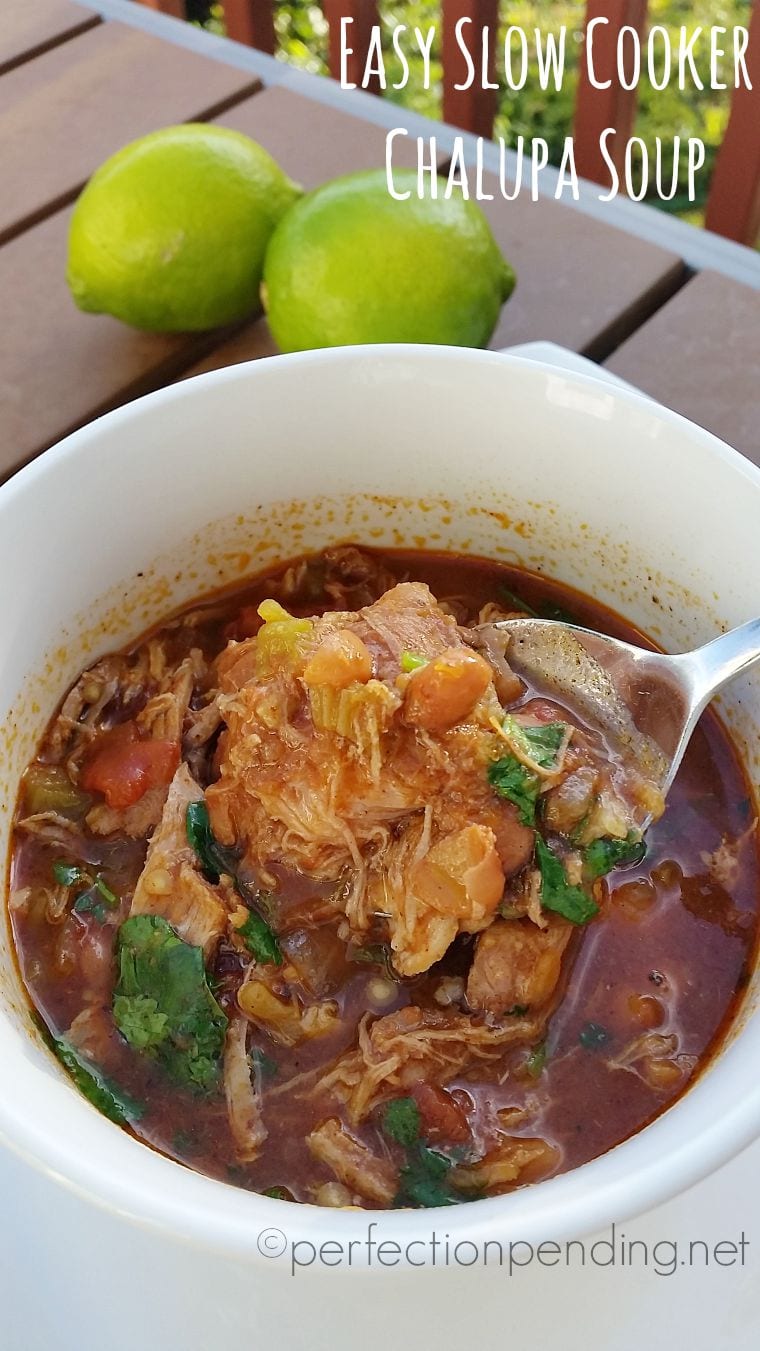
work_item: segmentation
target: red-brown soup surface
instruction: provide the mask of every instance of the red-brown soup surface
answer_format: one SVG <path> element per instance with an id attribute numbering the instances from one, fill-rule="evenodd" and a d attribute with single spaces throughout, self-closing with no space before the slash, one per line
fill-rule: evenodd
<path id="1" fill-rule="evenodd" d="M 589 1161 L 643 1127 L 679 1096 L 721 1043 L 751 972 L 756 947 L 759 870 L 752 791 L 726 731 L 712 712 L 701 720 L 660 820 L 646 832 L 646 854 L 590 877 L 580 833 L 547 830 L 548 798 L 539 797 L 535 826 L 599 912 L 578 924 L 540 907 L 549 894 L 532 852 L 517 873 L 505 862 L 504 829 L 522 841 L 527 827 L 484 777 L 479 819 L 496 824 L 505 895 L 469 932 L 463 925 L 430 967 L 409 974 L 416 957 L 395 960 L 383 907 L 375 903 L 385 875 L 377 851 L 400 849 L 406 830 L 433 824 L 401 882 L 413 890 L 424 848 L 451 828 L 445 803 L 425 814 L 426 800 L 378 813 L 377 841 L 361 844 L 369 879 L 360 926 L 356 873 L 313 847 L 320 866 L 295 868 L 289 849 L 301 826 L 256 843 L 264 807 L 257 797 L 248 836 L 223 839 L 268 771 L 243 767 L 233 793 L 218 794 L 220 777 L 237 771 L 229 701 L 242 698 L 238 654 L 258 650 L 259 603 L 273 597 L 295 618 L 366 609 L 397 582 L 423 581 L 464 636 L 487 607 L 561 615 L 630 641 L 647 641 L 611 611 L 556 583 L 499 563 L 451 554 L 346 549 L 272 569 L 239 589 L 188 608 L 128 654 L 98 664 L 49 730 L 22 789 L 12 850 L 11 917 L 21 970 L 30 998 L 80 1087 L 137 1137 L 191 1167 L 250 1189 L 328 1205 L 436 1205 L 497 1193 Z M 161 887 L 189 903 L 188 877 L 211 905 L 205 942 L 179 948 L 192 986 L 197 1010 L 199 969 L 216 1023 L 196 1045 L 194 1025 L 166 1041 L 172 1022 L 153 990 L 128 990 L 118 944 L 175 769 L 182 761 L 208 801 L 215 841 L 240 883 L 220 882 L 175 830 L 175 850 L 187 851 L 181 883 L 171 852 L 153 872 L 150 914 L 162 916 Z M 470 978 L 477 947 L 494 924 L 542 944 L 540 924 L 560 935 L 556 968 L 544 994 L 502 1008 Z M 385 684 L 400 707 L 379 740 L 381 757 L 408 755 L 412 734 L 427 755 L 456 754 L 458 732 L 412 720 L 411 683 L 435 658 L 406 647 Z M 316 703 L 301 664 L 282 708 L 267 704 L 274 738 L 288 722 L 289 777 L 312 774 Z M 524 690 L 507 707 L 561 726 L 563 709 L 546 709 L 534 691 Z M 320 754 L 359 760 L 364 752 L 334 729 L 320 732 Z M 340 657 L 363 699 L 362 651 L 378 656 L 357 638 Z M 253 953 L 240 936 L 249 911 L 260 928 Z M 223 721 L 208 711 L 228 670 Z M 160 947 L 172 922 L 161 919 L 150 935 Z M 267 962 L 260 933 L 277 944 L 278 960 Z M 363 1062 L 357 1048 L 375 1026 L 375 1039 Z M 294 681 L 313 701 L 294 707 Z M 490 826 L 478 825 L 477 847 L 491 839 Z M 266 679 L 278 681 L 276 644 Z M 390 1029 L 382 1052 L 377 1025 Z M 385 758 L 372 781 L 384 784 Z M 495 736 L 483 718 L 481 740 Z M 501 743 L 488 741 L 490 763 Z"/>

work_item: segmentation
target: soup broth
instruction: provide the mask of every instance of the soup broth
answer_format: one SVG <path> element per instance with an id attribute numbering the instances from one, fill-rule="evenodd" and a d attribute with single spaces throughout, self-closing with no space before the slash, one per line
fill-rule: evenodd
<path id="1" fill-rule="evenodd" d="M 448 1204 L 498 1193 L 580 1165 L 644 1127 L 681 1095 L 721 1043 L 754 963 L 759 888 L 754 798 L 732 744 L 714 712 L 701 719 L 662 814 L 645 836 L 589 825 L 608 791 L 625 802 L 572 713 L 532 689 L 489 685 L 455 725 L 436 722 L 434 679 L 489 682 L 488 654 L 477 650 L 469 630 L 478 620 L 518 612 L 565 618 L 641 645 L 648 641 L 619 616 L 555 582 L 491 560 L 423 552 L 359 550 L 349 546 L 283 565 L 174 616 L 130 652 L 101 660 L 67 696 L 23 782 L 13 841 L 10 914 L 23 980 L 53 1045 L 82 1092 L 147 1145 L 216 1178 L 299 1202 L 372 1207 Z M 349 619 L 410 581 L 428 584 L 443 638 L 425 654 L 403 636 L 391 671 L 387 634 L 374 642 Z M 431 765 L 470 753 L 476 741 L 485 756 L 473 810 L 446 784 L 431 790 Z M 377 700 L 372 746 L 353 735 L 347 700 Z M 350 813 L 339 805 L 338 772 L 364 773 L 373 793 L 352 780 Z M 305 822 L 310 790 L 338 824 Z M 279 665 L 290 665 L 288 693 L 275 702 Z M 330 630 L 291 627 L 337 613 Z M 291 782 L 274 784 L 275 746 Z M 304 774 L 299 819 L 289 793 Z M 253 736 L 258 760 L 242 761 Z M 424 781 L 411 751 L 426 756 Z"/>

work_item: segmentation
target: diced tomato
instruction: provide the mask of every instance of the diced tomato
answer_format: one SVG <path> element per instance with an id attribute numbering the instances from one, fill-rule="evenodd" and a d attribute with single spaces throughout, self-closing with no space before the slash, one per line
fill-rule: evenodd
<path id="1" fill-rule="evenodd" d="M 471 1137 L 470 1127 L 465 1113 L 461 1106 L 449 1092 L 439 1086 L 426 1083 L 419 1083 L 410 1092 L 419 1110 L 422 1120 L 422 1133 L 430 1142 L 453 1143 L 467 1143 Z"/>
<path id="2" fill-rule="evenodd" d="M 79 782 L 85 790 L 102 793 L 109 808 L 122 809 L 134 805 L 148 790 L 170 783 L 179 763 L 179 748 L 176 743 L 166 740 L 140 739 L 135 722 L 125 722 L 97 737 L 85 763 Z"/>

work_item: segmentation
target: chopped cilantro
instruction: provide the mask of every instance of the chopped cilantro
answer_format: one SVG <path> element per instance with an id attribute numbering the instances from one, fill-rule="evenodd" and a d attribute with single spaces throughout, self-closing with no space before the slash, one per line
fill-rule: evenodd
<path id="1" fill-rule="evenodd" d="M 137 915 L 126 920 L 119 929 L 117 948 L 118 981 L 114 993 L 114 1020 L 127 1041 L 139 1051 L 158 1059 L 173 1079 L 190 1088 L 207 1092 L 217 1085 L 227 1019 L 209 989 L 204 968 L 202 949 L 185 944 L 164 919 L 153 915 Z"/>
<path id="2" fill-rule="evenodd" d="M 540 780 L 514 756 L 510 754 L 501 758 L 489 765 L 487 773 L 489 783 L 497 794 L 511 801 L 518 808 L 519 818 L 523 825 L 534 825 L 536 804 L 540 789 Z"/>
<path id="3" fill-rule="evenodd" d="M 400 664 L 401 671 L 405 673 L 411 673 L 420 668 L 428 664 L 428 659 L 421 656 L 410 651 L 405 651 L 401 653 Z"/>
<path id="4" fill-rule="evenodd" d="M 581 1030 L 579 1034 L 579 1043 L 587 1049 L 598 1049 L 610 1040 L 610 1034 L 606 1028 L 602 1025 L 594 1022 L 588 1022 Z"/>
<path id="5" fill-rule="evenodd" d="M 538 612 L 527 602 L 513 591 L 505 584 L 501 584 L 498 588 L 498 593 L 502 599 L 506 601 L 514 610 L 534 618 L 540 618 Z"/>
<path id="6" fill-rule="evenodd" d="M 244 941 L 249 951 L 259 963 L 268 963 L 278 966 L 282 965 L 283 957 L 277 937 L 269 924 L 259 915 L 251 911 L 243 924 L 237 931 Z"/>
<path id="7" fill-rule="evenodd" d="M 528 1006 L 517 1004 L 506 1010 L 506 1016 L 521 1017 L 526 1015 L 528 1011 Z"/>
<path id="8" fill-rule="evenodd" d="M 535 844 L 537 861 L 541 875 L 541 902 L 543 907 L 559 914 L 574 924 L 583 925 L 598 913 L 598 907 L 582 888 L 568 883 L 564 868 L 560 859 L 545 842 L 540 835 L 536 834 Z"/>
<path id="9" fill-rule="evenodd" d="M 95 1065 L 85 1066 L 71 1043 L 64 1039 L 54 1038 L 46 1033 L 46 1039 L 57 1057 L 68 1072 L 79 1091 L 102 1113 L 117 1124 L 122 1125 L 139 1120 L 144 1111 L 143 1107 L 104 1076 Z"/>
<path id="10" fill-rule="evenodd" d="M 115 995 L 113 1003 L 114 1019 L 122 1034 L 134 1048 L 141 1051 L 157 1049 L 167 1038 L 168 1015 L 160 1011 L 156 999 L 138 994 L 133 996 Z"/>
<path id="11" fill-rule="evenodd" d="M 429 1148 L 422 1139 L 422 1121 L 418 1107 L 411 1097 L 393 1099 L 385 1106 L 381 1123 L 384 1134 L 406 1150 L 406 1161 L 399 1172 L 399 1188 L 395 1201 L 397 1206 L 431 1207 L 455 1204 L 458 1199 L 447 1180 L 453 1161 L 444 1155 Z"/>
<path id="12" fill-rule="evenodd" d="M 232 853 L 219 844 L 212 831 L 207 804 L 203 799 L 188 805 L 186 816 L 186 832 L 189 843 L 198 857 L 205 877 L 212 885 L 217 884 L 223 874 L 231 877 L 238 893 L 249 907 L 250 913 L 238 932 L 257 962 L 281 966 L 283 958 L 277 937 L 267 920 L 253 908 L 252 891 L 239 877 L 237 860 Z M 256 893 L 255 900 L 256 905 L 266 907 L 268 898 L 265 893 Z"/>
<path id="13" fill-rule="evenodd" d="M 93 887 L 81 893 L 77 898 L 72 908 L 73 912 L 80 914 L 90 914 L 100 923 L 104 923 L 107 915 L 107 908 L 103 901 L 98 899 L 98 893 Z"/>
<path id="14" fill-rule="evenodd" d="M 390 960 L 390 950 L 386 945 L 378 943 L 376 944 L 368 944 L 363 946 L 350 948 L 349 953 L 350 960 L 357 963 L 387 967 Z"/>
<path id="15" fill-rule="evenodd" d="M 419 1142 L 408 1154 L 407 1162 L 401 1169 L 399 1175 L 399 1189 L 393 1204 L 404 1207 L 425 1208 L 454 1205 L 459 1201 L 448 1180 L 453 1161 Z"/>
<path id="16" fill-rule="evenodd" d="M 561 605 L 553 602 L 547 602 L 541 606 L 540 617 L 557 622 L 573 625 L 578 625 L 579 621 L 577 617 L 571 612 Z"/>
<path id="17" fill-rule="evenodd" d="M 541 618 L 558 622 L 577 625 L 579 620 L 569 611 L 559 604 L 552 601 L 543 602 L 538 609 L 535 608 L 505 585 L 500 585 L 499 593 L 514 609 L 534 618 Z"/>
<path id="18" fill-rule="evenodd" d="M 503 728 L 510 739 L 523 753 L 529 759 L 541 769 L 551 770 L 555 767 L 559 750 L 565 739 L 568 725 L 560 721 L 534 726 L 527 726 L 520 723 L 511 715 L 507 714 L 503 721 Z"/>
<path id="19" fill-rule="evenodd" d="M 421 1117 L 418 1107 L 411 1097 L 394 1099 L 386 1105 L 382 1120 L 382 1127 L 385 1134 L 391 1139 L 404 1146 L 408 1147 L 416 1143 L 419 1139 L 421 1131 Z"/>
<path id="20" fill-rule="evenodd" d="M 78 914 L 91 914 L 100 922 L 105 921 L 107 909 L 117 909 L 120 903 L 118 896 L 109 888 L 99 873 L 93 875 L 78 864 L 68 863 L 64 860 L 56 860 L 52 866 L 52 873 L 55 881 L 61 886 L 81 888 L 76 896 L 72 909 Z"/>
<path id="21" fill-rule="evenodd" d="M 78 864 L 69 864 L 64 860 L 56 860 L 52 866 L 52 873 L 55 881 L 60 885 L 69 887 L 78 884 L 90 885 L 90 880 L 89 874 L 83 871 Z"/>
<path id="22" fill-rule="evenodd" d="M 212 884 L 218 883 L 222 874 L 234 875 L 234 865 L 230 857 L 216 839 L 211 828 L 208 808 L 205 800 L 189 803 L 186 815 L 186 830 L 188 841 L 198 857 L 207 880 Z"/>
<path id="23" fill-rule="evenodd" d="M 95 888 L 99 894 L 108 905 L 115 908 L 119 905 L 119 899 L 116 895 L 105 883 L 99 873 L 95 878 Z"/>
<path id="24" fill-rule="evenodd" d="M 533 1078 L 538 1078 L 543 1071 L 548 1057 L 546 1042 L 542 1042 L 533 1049 L 525 1062 L 525 1066 L 529 1075 Z"/>
<path id="25" fill-rule="evenodd" d="M 584 851 L 583 857 L 586 870 L 592 880 L 605 875 L 617 867 L 641 863 L 646 853 L 646 844 L 638 832 L 631 830 L 624 840 L 607 837 L 599 838 L 588 845 Z"/>

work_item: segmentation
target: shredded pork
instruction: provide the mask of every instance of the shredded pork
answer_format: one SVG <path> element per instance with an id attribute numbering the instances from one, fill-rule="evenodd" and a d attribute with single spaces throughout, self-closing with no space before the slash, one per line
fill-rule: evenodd
<path id="1" fill-rule="evenodd" d="M 360 1025 L 358 1047 L 343 1056 L 321 1082 L 321 1087 L 331 1089 L 345 1104 L 352 1120 L 361 1121 L 375 1106 L 393 1096 L 402 1095 L 419 1082 L 447 1083 L 468 1065 L 498 1059 L 508 1046 L 535 1041 L 542 1027 L 541 1017 L 516 1018 L 500 1024 L 480 1023 L 468 1015 L 423 1009 L 409 1004 L 397 1012 L 374 1020 L 366 1016 Z"/>
<path id="2" fill-rule="evenodd" d="M 247 1049 L 248 1024 L 245 1018 L 237 1017 L 230 1024 L 226 1034 L 223 1066 L 225 1095 L 231 1134 L 235 1143 L 237 1160 L 241 1163 L 249 1163 L 257 1158 L 268 1133 L 263 1121 L 261 1095 L 252 1078 L 252 1068 Z"/>
<path id="3" fill-rule="evenodd" d="M 209 954 L 225 929 L 228 911 L 220 898 L 219 890 L 206 883 L 200 872 L 197 856 L 187 840 L 186 819 L 188 805 L 202 799 L 202 791 L 192 778 L 185 764 L 181 764 L 169 788 L 160 824 L 150 842 L 145 864 L 132 899 L 131 914 L 159 915 L 172 925 L 183 940 Z"/>
<path id="4" fill-rule="evenodd" d="M 519 822 L 513 804 L 495 799 L 485 774 L 497 740 L 490 721 L 500 709 L 486 664 L 465 645 L 453 620 L 441 610 L 424 583 L 401 583 L 359 613 L 329 613 L 316 620 L 294 620 L 281 611 L 253 639 L 229 645 L 218 665 L 221 713 L 226 727 L 220 742 L 219 777 L 206 793 L 215 832 L 223 843 L 242 845 L 249 866 L 265 870 L 275 863 L 345 886 L 345 909 L 351 932 L 361 935 L 384 923 L 399 973 L 408 975 L 424 971 L 442 956 L 458 933 L 478 931 L 494 917 L 508 873 L 523 865 L 532 849 L 532 833 Z M 418 669 L 403 671 L 406 653 L 413 653 Z"/>
<path id="5" fill-rule="evenodd" d="M 321 1124 L 310 1133 L 307 1142 L 312 1155 L 334 1173 L 337 1179 L 351 1191 L 369 1200 L 385 1206 L 391 1205 L 397 1190 L 396 1171 L 388 1161 L 377 1157 L 368 1147 L 351 1136 L 338 1119 L 331 1118 Z"/>

